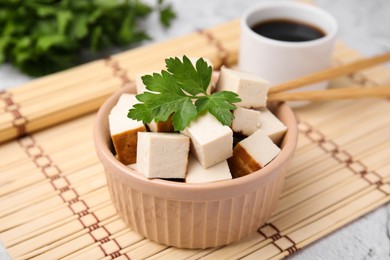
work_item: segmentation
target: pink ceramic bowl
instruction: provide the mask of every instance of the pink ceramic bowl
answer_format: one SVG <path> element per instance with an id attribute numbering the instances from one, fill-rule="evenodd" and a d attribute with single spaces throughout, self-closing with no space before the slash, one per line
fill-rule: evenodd
<path id="1" fill-rule="evenodd" d="M 120 216 L 133 230 L 151 240 L 164 244 L 181 248 L 201 248 L 214 247 L 231 243 L 237 241 L 255 231 L 266 222 L 275 208 L 284 183 L 286 169 L 296 147 L 297 139 L 297 124 L 292 110 L 284 103 L 275 106 L 274 114 L 288 127 L 288 131 L 282 143 L 282 149 L 279 155 L 270 163 L 262 169 L 249 175 L 235 179 L 202 184 L 189 184 L 157 179 L 150 180 L 119 162 L 112 153 L 108 122 L 108 115 L 122 93 L 132 93 L 135 89 L 130 87 L 120 90 L 113 94 L 102 106 L 97 115 L 94 132 L 94 139 L 97 153 L 105 169 L 108 185 L 112 200 Z"/>

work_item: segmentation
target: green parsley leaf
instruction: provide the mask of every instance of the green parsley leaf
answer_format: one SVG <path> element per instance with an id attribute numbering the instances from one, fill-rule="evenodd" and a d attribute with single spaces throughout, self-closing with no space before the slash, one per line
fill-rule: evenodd
<path id="1" fill-rule="evenodd" d="M 129 111 L 128 116 L 128 117 L 133 119 L 135 120 L 142 121 L 145 123 L 150 123 L 153 119 L 152 114 L 152 110 L 148 108 L 145 104 L 141 103 L 140 104 L 136 104 L 134 105 L 132 110 Z"/>
<path id="2" fill-rule="evenodd" d="M 226 125 L 231 125 L 233 118 L 234 120 L 234 115 L 229 111 L 234 110 L 237 108 L 231 103 L 239 102 L 241 101 L 236 93 L 231 92 L 227 91 L 220 91 L 222 92 L 217 92 L 212 94 L 209 98 L 208 107 L 207 105 L 207 110 L 223 124 Z"/>
<path id="3" fill-rule="evenodd" d="M 143 82 L 149 91 L 165 93 L 171 94 L 184 95 L 184 94 L 180 87 L 176 81 L 173 75 L 165 71 L 162 71 L 161 74 L 155 73 L 152 75 L 147 75 L 142 77 Z"/>
<path id="4" fill-rule="evenodd" d="M 172 58 L 166 59 L 166 63 L 167 71 L 162 70 L 161 74 L 157 73 L 143 76 L 142 79 L 148 91 L 137 95 L 136 97 L 141 103 L 137 104 L 129 110 L 128 117 L 132 119 L 149 123 L 153 120 L 156 122 L 164 122 L 168 120 L 169 116 L 173 114 L 173 125 L 175 130 L 178 131 L 185 129 L 200 113 L 207 111 L 213 115 L 224 125 L 230 126 L 234 117 L 231 111 L 237 109 L 234 104 L 241 101 L 237 94 L 229 91 L 224 91 L 208 94 L 207 89 L 211 81 L 212 69 L 202 58 L 198 59 L 194 67 L 189 59 L 185 56 L 181 59 L 177 58 Z"/>
<path id="5" fill-rule="evenodd" d="M 170 58 L 166 60 L 166 64 L 168 72 L 172 73 L 172 75 L 182 89 L 191 94 L 196 95 L 201 93 L 205 94 L 210 82 L 211 78 L 212 69 L 203 59 L 199 59 L 196 63 L 196 70 L 191 62 L 185 55 L 182 62 L 179 58 Z"/>
<path id="6" fill-rule="evenodd" d="M 198 114 L 196 109 L 194 105 L 193 104 L 191 99 L 187 98 L 186 99 L 182 98 L 179 103 L 177 103 L 178 106 L 173 116 L 173 121 L 174 129 L 178 131 L 183 129 L 187 127 L 190 123 L 190 122 L 196 118 Z"/>

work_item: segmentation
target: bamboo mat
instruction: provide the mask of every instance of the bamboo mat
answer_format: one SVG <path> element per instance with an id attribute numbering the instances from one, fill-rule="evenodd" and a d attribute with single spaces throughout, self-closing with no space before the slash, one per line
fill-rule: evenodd
<path id="1" fill-rule="evenodd" d="M 125 226 L 116 214 L 108 193 L 104 171 L 95 154 L 92 136 L 93 113 L 108 94 L 130 81 L 143 65 L 149 71 L 160 65 L 151 61 L 162 59 L 172 52 L 166 51 L 175 40 L 166 42 L 119 54 L 105 61 L 99 61 L 37 80 L 3 94 L 3 111 L 9 115 L 1 122 L 10 122 L 8 139 L 20 134 L 27 134 L 32 128 L 33 122 L 46 129 L 3 144 L 0 149 L 0 239 L 13 259 L 145 259 L 197 259 L 202 257 L 208 259 L 280 259 L 289 255 L 385 203 L 390 200 L 390 140 L 388 136 L 390 129 L 390 102 L 386 100 L 374 100 L 319 102 L 296 110 L 299 121 L 299 143 L 293 162 L 288 172 L 284 190 L 277 209 L 267 224 L 244 240 L 227 246 L 202 250 L 186 250 L 169 247 L 146 240 Z M 218 66 L 223 63 L 235 64 L 238 45 L 238 22 L 234 21 L 218 27 L 179 38 L 178 42 L 188 43 L 188 36 L 208 46 L 190 53 L 209 57 Z M 358 84 L 373 87 L 390 82 L 390 74 L 385 67 L 376 67 L 332 82 L 332 88 Z M 72 102 L 58 108 L 59 100 L 53 99 L 41 115 L 34 118 L 27 111 L 52 94 L 47 87 L 58 80 L 58 76 L 64 80 L 60 91 Z M 92 80 L 91 86 L 97 82 L 104 91 L 85 100 L 85 96 L 75 94 L 70 82 L 77 82 L 79 77 L 84 77 L 85 84 Z M 339 43 L 334 54 L 335 65 L 350 62 L 359 58 L 360 54 Z M 95 79 L 94 66 L 108 66 L 116 73 L 100 75 Z M 162 50 L 156 56 L 152 55 L 143 61 L 133 62 L 137 57 L 154 50 Z M 227 46 L 220 35 L 222 30 L 217 28 L 229 28 L 231 35 Z M 23 101 L 22 95 L 29 95 L 33 88 L 37 93 Z M 48 126 L 69 119 L 73 119 L 53 127 Z M 88 81 L 84 73 L 91 73 Z M 60 119 L 56 118 L 57 113 L 63 115 Z M 107 77 L 103 82 L 99 77 Z"/>
<path id="2" fill-rule="evenodd" d="M 140 74 L 153 72 L 157 70 L 165 68 L 165 58 L 173 56 L 181 56 L 185 54 L 190 57 L 208 57 L 216 70 L 222 65 L 233 65 L 237 60 L 239 37 L 239 24 L 238 19 L 215 27 L 199 31 L 160 43 L 129 50 L 116 55 L 34 80 L 20 87 L 0 92 L 0 143 L 54 125 L 97 110 L 104 100 L 116 90 L 131 83 Z"/>

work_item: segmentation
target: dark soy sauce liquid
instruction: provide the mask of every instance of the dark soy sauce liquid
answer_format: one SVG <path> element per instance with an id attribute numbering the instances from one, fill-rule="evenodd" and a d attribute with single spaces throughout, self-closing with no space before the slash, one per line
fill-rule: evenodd
<path id="1" fill-rule="evenodd" d="M 292 42 L 301 42 L 314 40 L 325 36 L 325 34 L 322 30 L 311 25 L 306 24 L 290 20 L 285 20 L 280 19 L 276 20 L 263 21 L 258 23 L 251 27 L 252 30 L 258 34 L 268 38 L 281 41 Z"/>

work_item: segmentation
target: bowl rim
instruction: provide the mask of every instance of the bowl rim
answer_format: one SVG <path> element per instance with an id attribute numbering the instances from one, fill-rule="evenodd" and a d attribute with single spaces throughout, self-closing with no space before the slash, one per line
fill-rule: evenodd
<path id="1" fill-rule="evenodd" d="M 94 128 L 94 140 L 96 151 L 102 164 L 109 163 L 116 168 L 117 177 L 121 178 L 124 182 L 130 182 L 134 185 L 144 185 L 143 188 L 151 191 L 156 189 L 159 190 L 167 188 L 172 191 L 188 193 L 189 198 L 194 194 L 206 190 L 216 192 L 214 194 L 231 189 L 236 190 L 243 185 L 259 185 L 259 178 L 265 183 L 267 178 L 272 178 L 272 173 L 287 163 L 288 159 L 292 157 L 297 144 L 298 133 L 297 124 L 294 113 L 290 107 L 285 103 L 277 103 L 279 114 L 283 115 L 283 123 L 288 120 L 287 131 L 285 135 L 280 153 L 265 167 L 251 174 L 238 178 L 214 182 L 204 183 L 189 183 L 177 182 L 160 179 L 147 179 L 142 173 L 138 173 L 134 170 L 123 164 L 115 157 L 108 147 L 105 134 L 102 125 L 105 125 L 102 120 L 106 120 L 107 127 L 108 116 L 113 106 L 114 106 L 122 93 L 131 93 L 135 94 L 135 84 L 132 83 L 127 86 L 120 89 L 113 93 L 103 104 L 98 111 L 95 119 Z"/>

